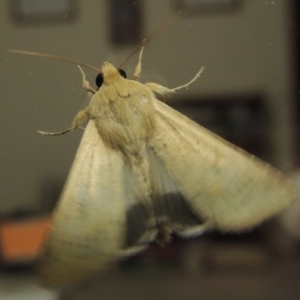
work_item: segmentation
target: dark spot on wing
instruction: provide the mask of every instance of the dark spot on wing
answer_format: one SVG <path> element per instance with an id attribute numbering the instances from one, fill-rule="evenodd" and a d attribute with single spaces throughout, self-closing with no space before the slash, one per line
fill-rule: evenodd
<path id="1" fill-rule="evenodd" d="M 125 249 L 137 245 L 150 243 L 155 238 L 158 243 L 163 244 L 170 241 L 170 235 L 172 231 L 178 233 L 184 232 L 186 230 L 200 225 L 204 223 L 204 221 L 200 216 L 196 215 L 180 193 L 170 193 L 162 196 L 154 196 L 154 203 L 155 218 L 153 218 L 142 201 L 138 204 L 131 206 L 127 213 L 127 234 L 125 242 Z M 156 236 L 154 236 L 154 232 L 156 232 Z"/>
<path id="2" fill-rule="evenodd" d="M 142 202 L 139 204 L 133 205 L 128 209 L 127 214 L 127 234 L 125 242 L 125 248 L 131 247 L 132 246 L 137 245 L 137 243 L 140 239 L 147 231 L 147 226 L 149 222 L 150 218 L 150 213 L 147 209 L 145 205 L 144 206 Z"/>
<path id="3" fill-rule="evenodd" d="M 179 224 L 187 226 L 200 225 L 198 224 L 204 223 L 202 219 L 194 213 L 185 200 L 181 193 L 169 193 L 162 196 L 155 196 L 155 204 L 159 213 L 159 214 L 167 216 L 171 224 Z"/>

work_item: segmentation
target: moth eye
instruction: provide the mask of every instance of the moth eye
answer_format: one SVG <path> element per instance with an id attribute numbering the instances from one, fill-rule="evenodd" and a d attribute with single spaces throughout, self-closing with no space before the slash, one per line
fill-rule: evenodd
<path id="1" fill-rule="evenodd" d="M 103 74 L 101 73 L 99 73 L 96 78 L 95 80 L 96 84 L 96 85 L 99 89 L 102 85 L 103 83 Z"/>
<path id="2" fill-rule="evenodd" d="M 124 78 L 127 78 L 126 73 L 123 69 L 119 69 L 119 71 L 120 75 Z"/>

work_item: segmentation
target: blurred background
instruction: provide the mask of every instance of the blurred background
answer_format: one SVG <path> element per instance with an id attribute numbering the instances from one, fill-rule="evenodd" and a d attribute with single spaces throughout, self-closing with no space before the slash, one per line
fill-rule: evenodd
<path id="1" fill-rule="evenodd" d="M 87 105 L 89 98 L 81 86 L 82 78 L 76 66 L 43 58 L 7 53 L 8 49 L 28 50 L 62 56 L 98 67 L 105 61 L 118 65 L 134 47 L 177 11 L 188 8 L 191 12 L 157 34 L 145 48 L 140 82 L 154 82 L 173 88 L 189 81 L 203 65 L 205 70 L 200 79 L 186 90 L 182 90 L 167 103 L 214 132 L 270 163 L 287 174 L 300 186 L 299 157 L 300 140 L 298 133 L 300 109 L 299 100 L 300 54 L 300 3 L 296 0 L 135 0 L 0 0 L 0 85 L 1 108 L 0 113 L 0 299 L 188 299 L 300 299 L 300 260 L 299 251 L 300 229 L 300 205 L 297 201 L 290 209 L 280 216 L 267 222 L 250 233 L 235 235 L 212 233 L 190 240 L 174 239 L 173 243 L 163 248 L 153 245 L 144 253 L 121 262 L 117 268 L 90 281 L 67 290 L 56 291 L 43 289 L 37 285 L 32 269 L 48 222 L 48 218 L 60 194 L 82 135 L 82 129 L 64 136 L 48 137 L 39 135 L 36 130 L 59 131 L 68 128 L 76 113 Z M 131 75 L 138 59 L 136 54 L 123 68 Z M 86 70 L 89 82 L 93 85 L 96 73 Z"/>

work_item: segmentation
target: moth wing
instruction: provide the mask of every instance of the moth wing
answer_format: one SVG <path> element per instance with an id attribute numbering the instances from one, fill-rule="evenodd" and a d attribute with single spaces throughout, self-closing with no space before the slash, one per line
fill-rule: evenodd
<path id="1" fill-rule="evenodd" d="M 198 235 L 207 229 L 207 225 L 202 217 L 194 211 L 180 190 L 180 187 L 173 181 L 163 163 L 163 161 L 158 159 L 158 158 L 153 150 L 149 149 L 149 157 L 151 164 L 151 176 L 153 191 L 153 198 L 156 214 L 156 219 L 161 228 L 163 228 L 166 234 L 160 234 L 163 236 L 158 236 L 158 241 L 164 243 L 168 241 L 168 237 L 171 232 L 176 232 L 179 236 L 188 237 Z"/>
<path id="2" fill-rule="evenodd" d="M 136 166 L 132 165 L 129 166 L 125 165 L 124 170 L 125 196 L 123 200 L 126 204 L 126 227 L 127 231 L 126 233 L 124 247 L 120 254 L 123 256 L 131 255 L 142 250 L 151 242 L 155 240 L 157 233 L 155 213 L 152 200 L 151 193 L 149 194 L 149 188 L 145 182 L 141 164 Z M 147 164 L 149 163 L 149 156 L 147 149 L 145 148 L 142 155 Z"/>
<path id="3" fill-rule="evenodd" d="M 149 141 L 153 154 L 161 166 L 165 171 L 170 191 L 183 199 L 192 212 L 201 221 L 208 225 L 224 231 L 238 231 L 252 227 L 287 207 L 295 199 L 295 190 L 293 185 L 287 178 L 274 168 L 210 132 L 160 101 L 155 101 L 155 106 L 157 113 L 157 126 L 154 138 Z M 155 185 L 156 194 L 165 195 L 164 186 Z M 191 225 L 191 232 L 194 232 L 192 227 L 197 225 Z"/>
<path id="4" fill-rule="evenodd" d="M 146 221 L 150 218 L 146 204 L 139 204 L 139 213 L 133 216 L 127 213 L 134 204 L 143 198 L 142 189 L 132 184 L 134 180 L 133 175 L 128 172 L 120 152 L 109 149 L 104 145 L 98 133 L 93 121 L 89 121 L 83 136 L 59 202 L 55 210 L 49 235 L 45 246 L 44 253 L 38 268 L 39 273 L 42 283 L 49 286 L 62 285 L 81 280 L 112 264 L 122 255 L 136 252 L 142 249 L 142 246 L 134 246 L 139 237 L 146 232 Z M 141 228 L 131 233 L 130 237 L 128 231 L 133 227 Z"/>

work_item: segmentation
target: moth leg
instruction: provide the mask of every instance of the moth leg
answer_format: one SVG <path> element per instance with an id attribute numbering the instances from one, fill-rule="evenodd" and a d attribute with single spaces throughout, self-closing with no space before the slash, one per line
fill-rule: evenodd
<path id="1" fill-rule="evenodd" d="M 204 67 L 202 67 L 199 71 L 194 77 L 194 78 L 187 83 L 178 87 L 171 89 L 163 86 L 156 83 L 145 83 L 146 86 L 150 88 L 153 92 L 163 96 L 167 96 L 171 94 L 176 93 L 177 90 L 181 89 L 186 88 L 196 80 L 200 76 L 204 69 Z"/>
<path id="2" fill-rule="evenodd" d="M 163 86 L 156 83 L 145 83 L 146 86 L 150 88 L 152 92 L 156 93 L 163 96 L 169 95 L 175 93 L 175 91 L 172 91 L 174 90 Z"/>
<path id="3" fill-rule="evenodd" d="M 196 237 L 208 231 L 213 229 L 214 228 L 212 223 L 208 222 L 208 223 L 201 224 L 197 226 L 191 226 L 190 228 L 180 231 L 181 232 L 176 232 L 178 236 L 182 237 L 183 238 Z"/>
<path id="4" fill-rule="evenodd" d="M 171 89 L 173 92 L 177 92 L 176 91 L 184 88 L 188 88 L 190 84 L 191 85 L 194 81 L 196 81 L 197 78 L 200 77 L 200 76 L 204 69 L 204 67 L 202 67 L 194 77 L 194 78 L 187 83 L 178 87 Z"/>
<path id="5" fill-rule="evenodd" d="M 83 80 L 82 84 L 83 88 L 87 90 L 87 91 L 92 93 L 93 94 L 97 93 L 96 92 L 96 90 L 91 87 L 89 82 L 86 79 L 86 75 L 82 69 L 79 65 L 77 65 L 82 75 L 82 80 Z"/>
<path id="6" fill-rule="evenodd" d="M 51 132 L 39 131 L 37 132 L 43 135 L 47 135 L 52 136 L 62 135 L 67 133 L 71 131 L 71 128 L 65 130 L 64 131 L 58 132 Z"/>
<path id="7" fill-rule="evenodd" d="M 63 131 L 59 132 L 53 132 L 37 131 L 41 134 L 44 135 L 48 135 L 53 136 L 62 135 L 70 132 L 75 130 L 83 120 L 87 118 L 87 109 L 82 109 L 84 110 L 79 111 L 75 117 L 71 124 L 71 127 Z"/>
<path id="8" fill-rule="evenodd" d="M 70 127 L 71 131 L 72 131 L 79 127 L 80 123 L 87 119 L 88 115 L 88 113 L 87 108 L 86 108 L 82 110 L 77 113 L 71 124 L 71 129 Z"/>
<path id="9" fill-rule="evenodd" d="M 138 80 L 139 76 L 141 72 L 141 64 L 142 56 L 143 54 L 146 41 L 145 38 L 142 43 L 142 46 L 140 52 L 137 66 L 135 67 L 135 71 L 132 77 L 132 80 Z"/>

